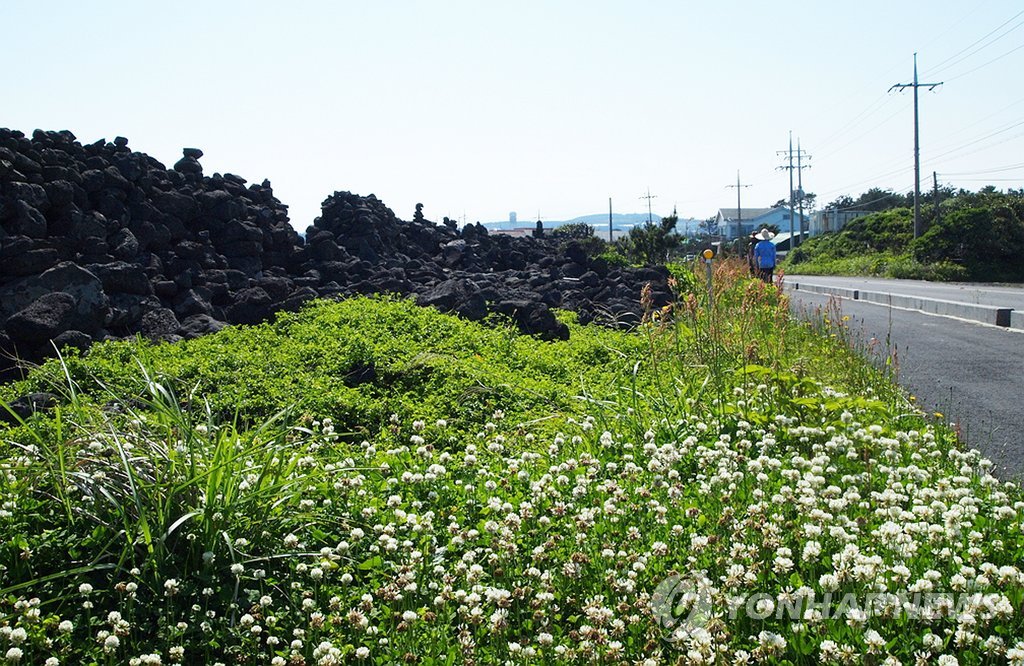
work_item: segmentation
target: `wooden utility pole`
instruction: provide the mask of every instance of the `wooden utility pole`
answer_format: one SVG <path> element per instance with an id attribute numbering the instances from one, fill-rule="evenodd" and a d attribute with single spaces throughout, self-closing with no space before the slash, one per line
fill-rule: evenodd
<path id="1" fill-rule="evenodd" d="M 914 100 L 914 161 L 915 179 L 914 202 L 914 238 L 918 237 L 922 232 L 920 214 L 920 164 L 918 91 L 921 86 L 933 90 L 944 82 L 930 83 L 919 83 L 917 69 L 917 55 L 915 51 L 914 56 L 914 65 L 913 82 L 905 84 L 894 84 L 888 91 L 896 89 L 902 90 L 909 87 L 913 88 Z"/>
<path id="2" fill-rule="evenodd" d="M 724 187 L 729 188 L 735 188 L 737 195 L 737 230 L 736 237 L 743 236 L 742 227 L 741 188 L 751 187 L 751 184 L 743 185 L 741 183 L 739 170 L 737 170 L 737 180 L 735 185 L 729 185 Z"/>

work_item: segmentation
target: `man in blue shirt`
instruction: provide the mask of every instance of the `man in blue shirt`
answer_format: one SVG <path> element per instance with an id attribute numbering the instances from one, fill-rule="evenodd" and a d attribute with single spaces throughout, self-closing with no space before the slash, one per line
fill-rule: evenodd
<path id="1" fill-rule="evenodd" d="M 772 283 L 773 279 L 773 274 L 776 262 L 776 247 L 771 241 L 775 234 L 765 228 L 763 228 L 754 236 L 758 241 L 754 247 L 754 260 L 756 265 L 760 272 L 761 279 L 767 283 Z"/>

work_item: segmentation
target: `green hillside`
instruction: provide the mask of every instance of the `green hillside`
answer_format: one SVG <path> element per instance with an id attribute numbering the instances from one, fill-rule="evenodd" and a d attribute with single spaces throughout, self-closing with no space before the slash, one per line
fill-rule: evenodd
<path id="1" fill-rule="evenodd" d="M 1017 192 L 1003 193 L 988 190 L 977 193 L 963 193 L 941 202 L 941 218 L 935 219 L 934 210 L 926 211 L 928 228 L 919 238 L 913 239 L 913 211 L 905 206 L 874 213 L 850 222 L 839 232 L 809 239 L 787 257 L 783 267 L 787 273 L 804 274 L 864 275 L 935 280 L 1001 281 L 1014 282 L 1024 281 L 1024 196 Z"/>

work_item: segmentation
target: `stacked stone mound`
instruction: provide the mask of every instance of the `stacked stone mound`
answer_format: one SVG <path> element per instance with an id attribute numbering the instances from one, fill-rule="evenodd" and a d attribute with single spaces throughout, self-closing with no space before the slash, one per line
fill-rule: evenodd
<path id="1" fill-rule="evenodd" d="M 203 177 L 199 149 L 185 149 L 183 158 L 170 169 L 146 154 L 130 151 L 124 138 L 81 145 L 70 132 L 35 132 L 30 139 L 21 133 L 0 128 L 0 352 L 33 361 L 53 354 L 55 344 L 83 347 L 95 340 L 139 334 L 149 338 L 172 340 L 217 331 L 227 323 L 256 323 L 277 309 L 290 309 L 316 294 L 287 278 L 287 266 L 302 242 L 288 221 L 287 208 L 275 198 L 269 182 L 247 185 L 245 179 L 229 174 Z"/>
<path id="2" fill-rule="evenodd" d="M 130 150 L 124 138 L 81 145 L 70 132 L 34 132 L 32 136 L 0 128 L 0 355 L 0 378 L 10 378 L 14 357 L 37 362 L 65 344 L 83 348 L 97 340 L 138 335 L 159 340 L 190 338 L 217 331 L 227 324 L 257 323 L 282 310 L 293 310 L 312 298 L 377 293 L 415 295 L 418 303 L 477 320 L 496 312 L 510 317 L 522 330 L 546 339 L 567 337 L 567 330 L 553 318 L 552 306 L 576 310 L 582 320 L 629 326 L 640 320 L 640 288 L 651 283 L 654 307 L 670 299 L 665 269 L 613 269 L 587 256 L 578 245 L 489 234 L 479 224 L 457 231 L 454 224 L 435 225 L 418 214 L 413 222 L 401 221 L 378 199 L 338 191 L 323 202 L 322 213 L 307 230 L 305 241 L 289 224 L 286 206 L 276 199 L 268 181 L 255 185 L 234 174 L 203 176 L 200 149 L 185 148 L 183 157 L 170 169 L 147 155 Z"/>
<path id="3" fill-rule="evenodd" d="M 564 308 L 576 311 L 582 323 L 597 322 L 627 327 L 637 324 L 641 318 L 640 293 L 645 284 L 650 284 L 653 307 L 664 305 L 671 300 L 665 268 L 611 268 L 602 260 L 589 258 L 579 244 L 488 233 L 482 225 L 470 225 L 457 232 L 452 224 L 436 225 L 428 221 L 404 222 L 374 196 L 364 197 L 338 191 L 322 203 L 322 214 L 306 232 L 306 247 L 298 254 L 304 261 L 295 267 L 305 278 L 319 280 L 318 292 L 323 295 L 348 295 L 386 292 L 416 295 L 417 302 L 476 321 L 492 313 L 499 313 L 512 319 L 522 331 L 547 339 L 568 337 L 568 329 L 556 320 L 550 308 Z"/>

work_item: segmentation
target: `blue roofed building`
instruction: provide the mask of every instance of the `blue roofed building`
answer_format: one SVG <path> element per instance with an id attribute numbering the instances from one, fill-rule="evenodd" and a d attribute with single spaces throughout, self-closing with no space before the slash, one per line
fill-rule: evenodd
<path id="1" fill-rule="evenodd" d="M 716 218 L 716 224 L 717 234 L 725 240 L 729 240 L 748 235 L 761 228 L 774 225 L 781 231 L 788 232 L 790 223 L 789 209 L 782 207 L 774 208 L 744 208 L 739 210 L 728 208 L 719 209 Z M 808 229 L 808 217 L 804 215 L 804 230 Z M 794 221 L 794 231 L 799 232 L 799 225 Z M 799 218 L 799 213 L 794 212 L 794 217 Z"/>

